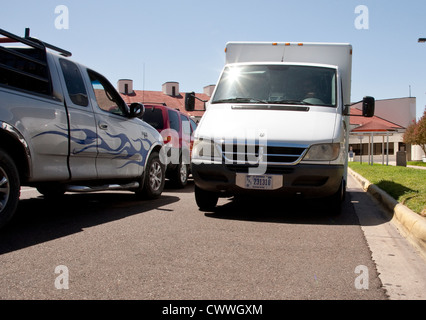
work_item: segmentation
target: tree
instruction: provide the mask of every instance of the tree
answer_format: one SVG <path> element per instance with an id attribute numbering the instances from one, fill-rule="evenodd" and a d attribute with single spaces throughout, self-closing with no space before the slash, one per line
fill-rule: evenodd
<path id="1" fill-rule="evenodd" d="M 418 122 L 412 121 L 414 122 L 407 127 L 403 137 L 403 141 L 407 144 L 418 145 L 422 148 L 423 151 L 426 155 L 426 110 L 425 108 L 423 115 L 419 120 Z"/>
<path id="2" fill-rule="evenodd" d="M 418 140 L 418 144 L 420 145 L 422 149 L 426 156 L 426 109 L 425 109 L 422 117 L 417 124 L 416 131 L 415 129 L 415 134 Z"/>

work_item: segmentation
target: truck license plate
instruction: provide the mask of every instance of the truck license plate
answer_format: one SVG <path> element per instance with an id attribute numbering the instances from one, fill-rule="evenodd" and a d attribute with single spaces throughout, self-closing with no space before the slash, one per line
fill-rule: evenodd
<path id="1" fill-rule="evenodd" d="M 282 175 L 257 175 L 241 174 L 237 174 L 237 178 L 236 181 L 237 185 L 243 188 L 248 189 L 271 190 L 279 188 L 282 186 Z"/>

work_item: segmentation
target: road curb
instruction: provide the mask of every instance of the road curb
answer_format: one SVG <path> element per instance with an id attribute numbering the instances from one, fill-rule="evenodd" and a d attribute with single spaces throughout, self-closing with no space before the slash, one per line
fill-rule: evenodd
<path id="1" fill-rule="evenodd" d="M 350 168 L 348 168 L 349 173 L 362 185 L 363 190 L 371 195 L 384 206 L 386 212 L 394 224 L 396 221 L 401 228 L 406 238 L 414 245 L 418 248 L 423 256 L 426 257 L 426 219 L 413 211 L 393 198 L 387 193 L 354 171 Z"/>

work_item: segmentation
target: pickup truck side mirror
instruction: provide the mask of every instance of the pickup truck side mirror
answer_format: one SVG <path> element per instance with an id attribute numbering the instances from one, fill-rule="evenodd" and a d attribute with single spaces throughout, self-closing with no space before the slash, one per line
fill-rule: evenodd
<path id="1" fill-rule="evenodd" d="M 195 110 L 195 92 L 190 92 L 185 94 L 185 110 L 190 112 Z"/>
<path id="2" fill-rule="evenodd" d="M 365 117 L 372 117 L 374 116 L 375 106 L 375 101 L 374 97 L 368 96 L 367 96 L 363 98 L 362 105 L 362 115 Z"/>
<path id="3" fill-rule="evenodd" d="M 145 108 L 143 104 L 139 103 L 132 103 L 129 107 L 129 117 L 133 118 L 136 117 L 141 118 L 143 115 L 145 111 Z"/>

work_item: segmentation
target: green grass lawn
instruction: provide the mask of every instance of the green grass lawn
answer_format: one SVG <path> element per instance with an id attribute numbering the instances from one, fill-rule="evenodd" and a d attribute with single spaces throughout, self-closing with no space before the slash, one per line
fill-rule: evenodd
<path id="1" fill-rule="evenodd" d="M 407 165 L 419 166 L 423 166 L 426 167 L 426 162 L 418 161 L 409 161 L 408 160 Z"/>
<path id="2" fill-rule="evenodd" d="M 415 212 L 420 213 L 426 213 L 426 170 L 397 166 L 386 166 L 379 164 L 375 164 L 372 166 L 365 163 L 361 164 L 357 162 L 349 162 L 349 167 L 356 172 L 386 192 L 399 202 L 403 204 Z"/>

